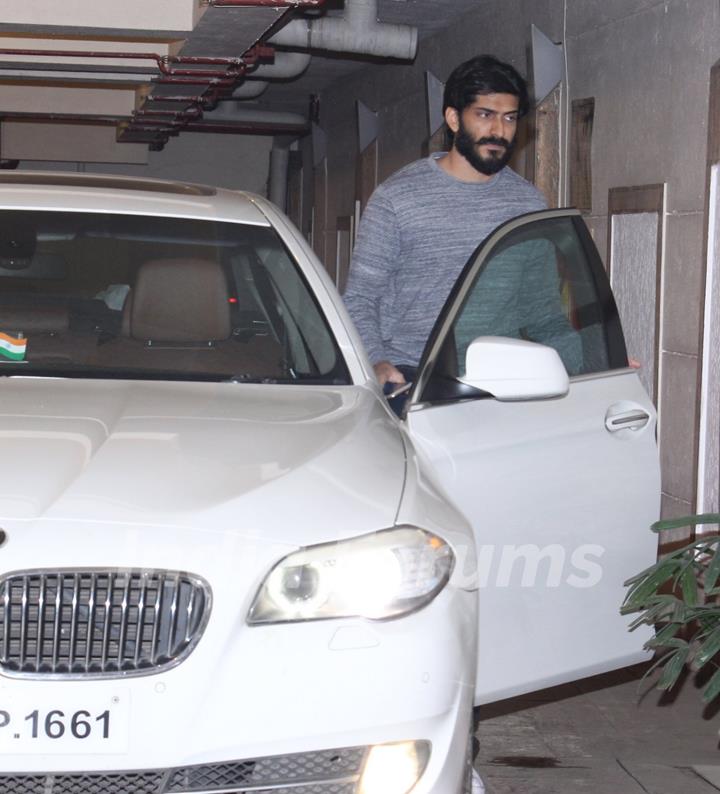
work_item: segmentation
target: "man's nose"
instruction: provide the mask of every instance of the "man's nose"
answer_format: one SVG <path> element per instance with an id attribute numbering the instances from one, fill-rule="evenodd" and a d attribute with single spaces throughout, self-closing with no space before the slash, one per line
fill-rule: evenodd
<path id="1" fill-rule="evenodd" d="M 491 131 L 492 135 L 505 138 L 505 126 L 506 126 L 504 118 L 500 114 L 493 116 Z"/>

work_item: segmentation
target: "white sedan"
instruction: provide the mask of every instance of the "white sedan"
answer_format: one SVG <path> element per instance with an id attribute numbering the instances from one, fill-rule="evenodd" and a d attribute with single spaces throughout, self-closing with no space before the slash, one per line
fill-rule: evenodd
<path id="1" fill-rule="evenodd" d="M 461 794 L 468 785 L 473 706 L 639 662 L 644 638 L 619 615 L 625 578 L 654 562 L 659 485 L 654 409 L 628 362 L 620 323 L 604 270 L 578 212 L 554 210 L 514 220 L 492 235 L 469 261 L 433 332 L 400 420 L 390 410 L 337 293 L 303 237 L 271 204 L 256 196 L 184 184 L 86 175 L 0 172 L 0 791 L 4 794 L 244 794 Z"/>

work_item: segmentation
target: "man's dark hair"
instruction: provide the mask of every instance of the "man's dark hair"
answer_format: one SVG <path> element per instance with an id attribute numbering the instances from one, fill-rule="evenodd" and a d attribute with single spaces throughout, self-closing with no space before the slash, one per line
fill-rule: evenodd
<path id="1" fill-rule="evenodd" d="M 473 103 L 478 95 L 485 95 L 493 93 L 511 94 L 519 98 L 519 117 L 525 116 L 529 108 L 529 100 L 526 82 L 514 67 L 490 55 L 480 55 L 462 63 L 453 70 L 445 86 L 443 100 L 443 113 L 449 106 L 460 112 Z M 449 138 L 453 140 L 451 131 Z"/>

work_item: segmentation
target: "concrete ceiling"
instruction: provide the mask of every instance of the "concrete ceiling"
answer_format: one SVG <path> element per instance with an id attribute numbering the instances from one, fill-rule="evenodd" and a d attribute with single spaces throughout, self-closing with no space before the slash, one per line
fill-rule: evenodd
<path id="1" fill-rule="evenodd" d="M 113 162 L 142 162 L 148 147 L 161 148 L 171 137 L 185 130 L 272 134 L 299 132 L 307 120 L 297 115 L 254 118 L 245 111 L 243 101 L 226 101 L 233 92 L 258 89 L 263 66 L 269 86 L 262 98 L 263 107 L 277 112 L 306 108 L 307 97 L 374 59 L 364 55 L 313 51 L 310 65 L 298 79 L 274 81 L 269 65 L 281 66 L 281 47 L 275 54 L 263 42 L 296 18 L 342 17 L 345 13 L 342 0 L 329 0 L 322 11 L 275 7 L 218 7 L 223 0 L 56 0 L 4 0 L 0 30 L 0 159 L 62 159 Z M 420 42 L 479 5 L 483 0 L 377 0 L 377 16 L 380 22 L 415 26 Z"/>

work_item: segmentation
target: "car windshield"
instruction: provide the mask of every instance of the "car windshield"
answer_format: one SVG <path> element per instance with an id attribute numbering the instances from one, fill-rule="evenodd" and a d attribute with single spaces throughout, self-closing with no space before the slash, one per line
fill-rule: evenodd
<path id="1" fill-rule="evenodd" d="M 255 225 L 180 218 L 99 213 L 4 210 L 0 212 L 0 375 L 45 375 L 183 380 L 230 380 L 248 382 L 348 384 L 347 369 L 330 330 L 299 269 L 272 228 Z"/>

